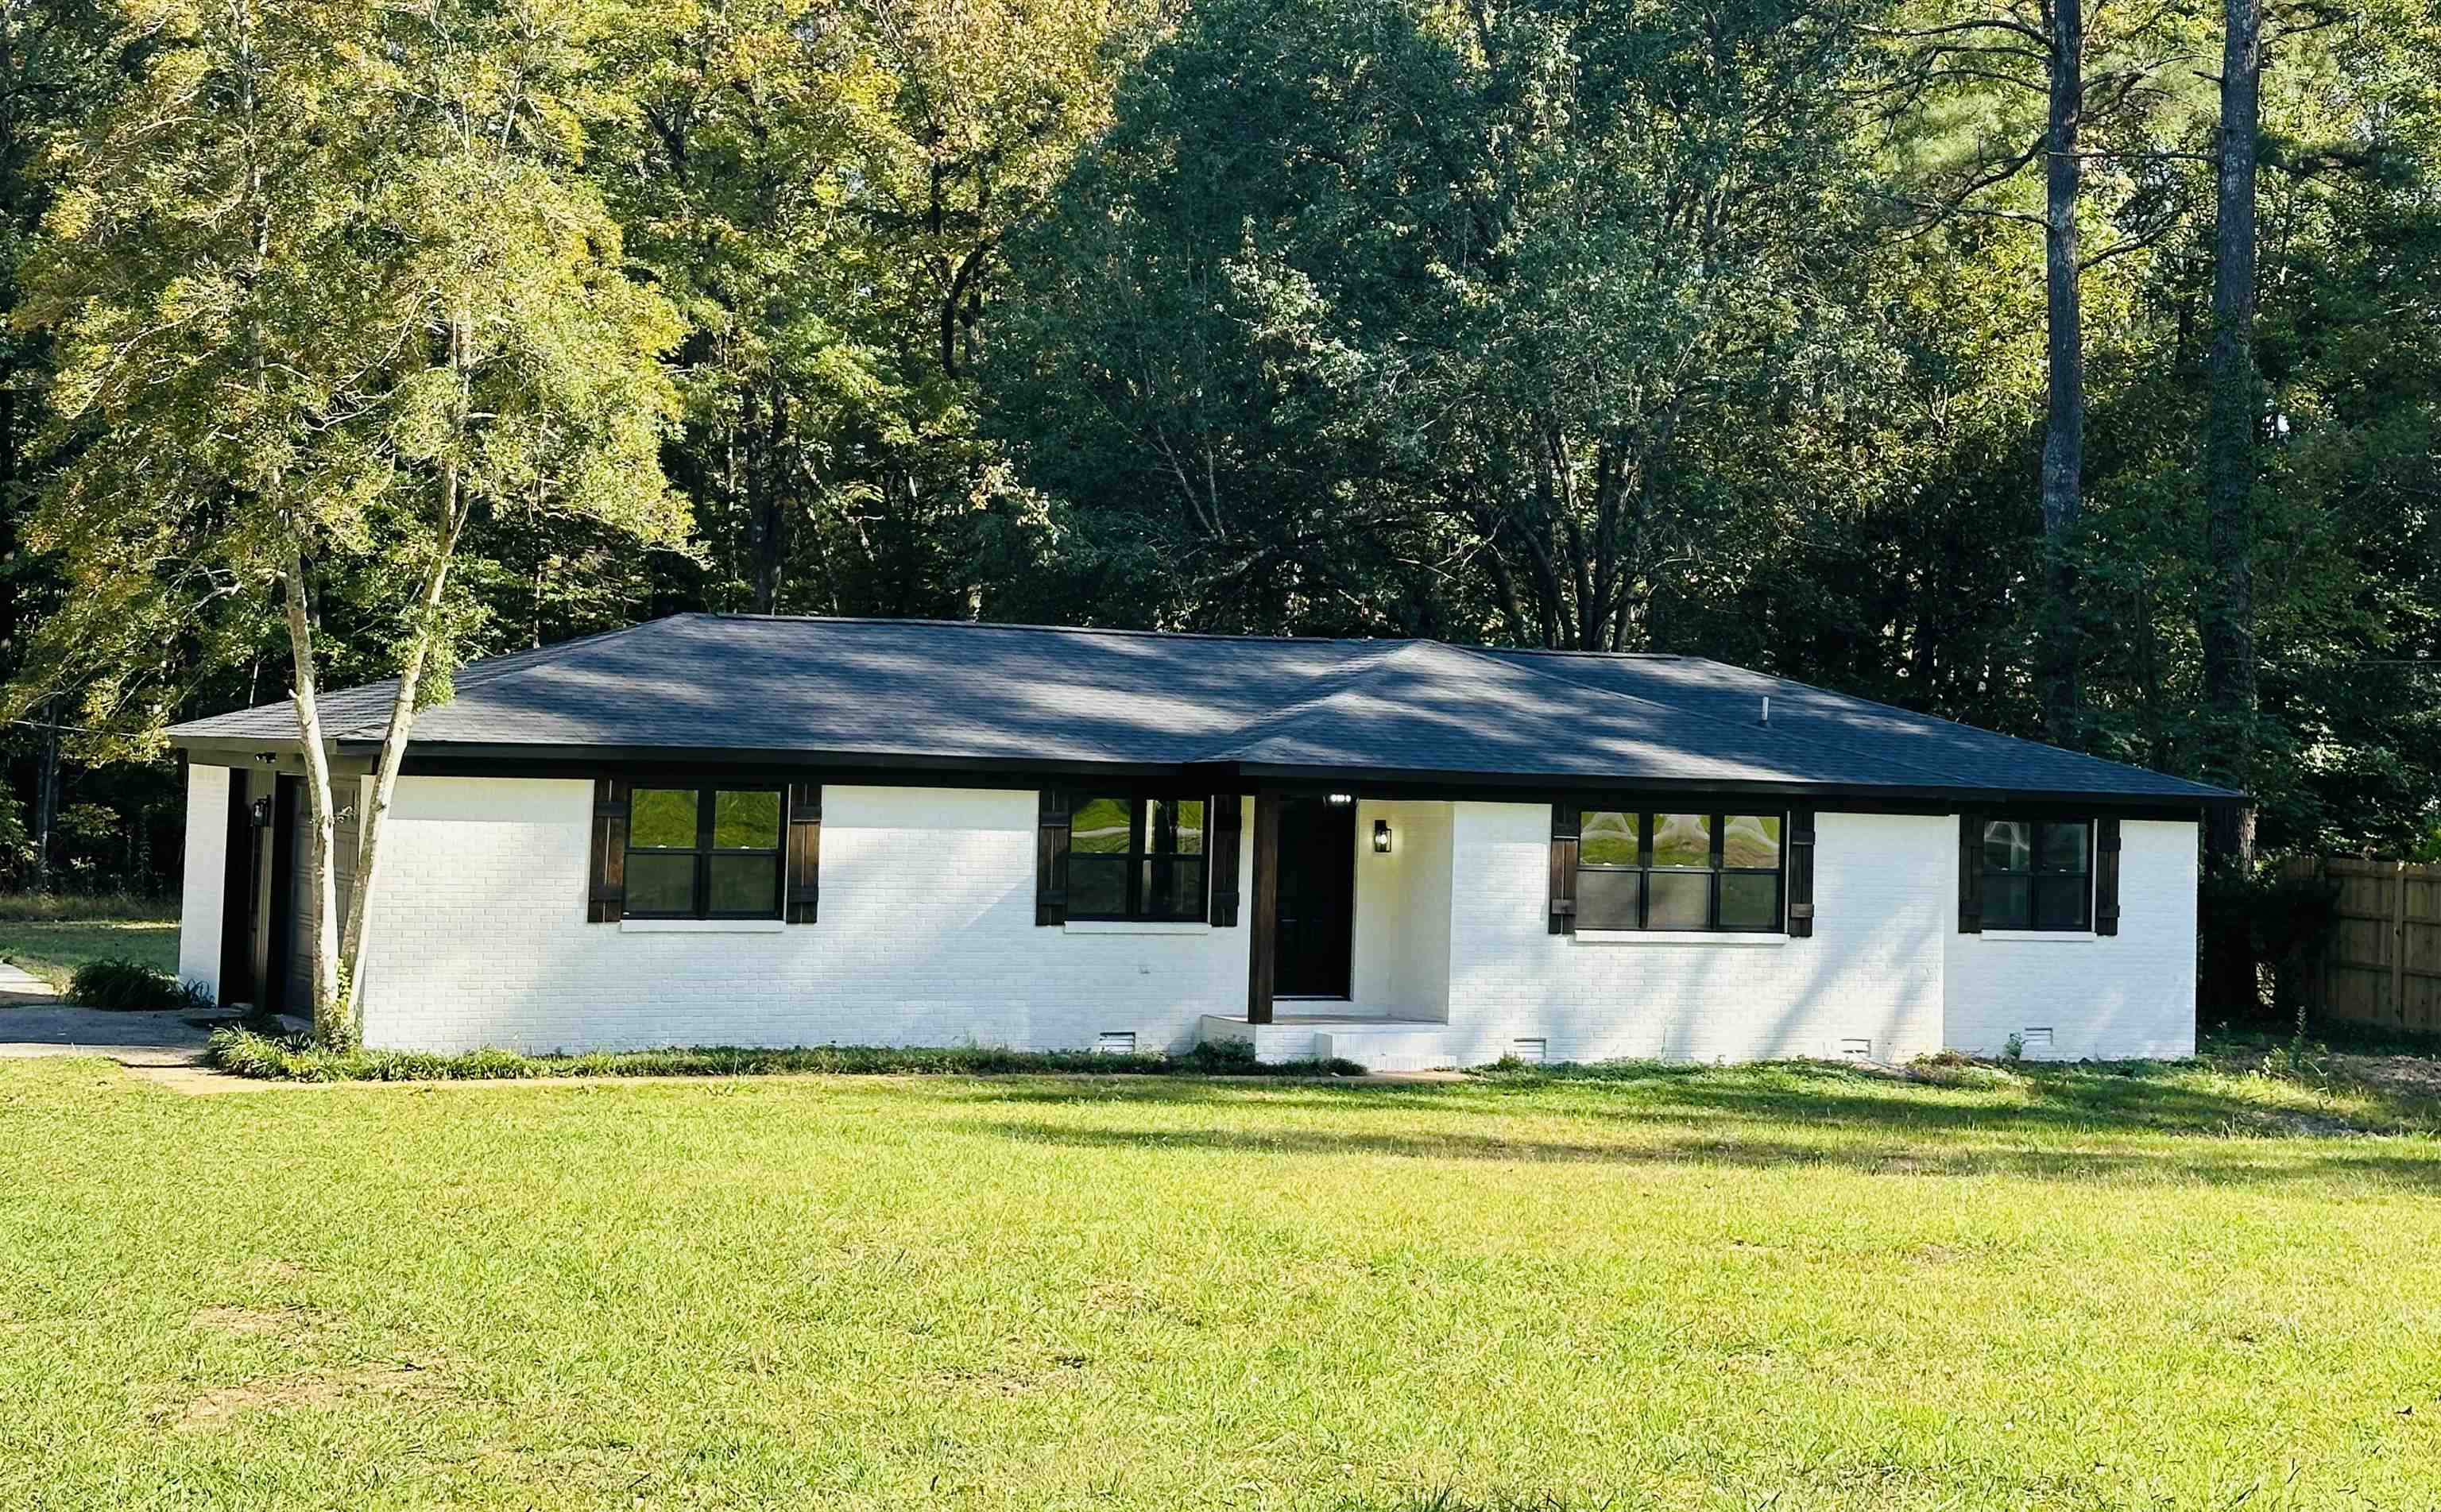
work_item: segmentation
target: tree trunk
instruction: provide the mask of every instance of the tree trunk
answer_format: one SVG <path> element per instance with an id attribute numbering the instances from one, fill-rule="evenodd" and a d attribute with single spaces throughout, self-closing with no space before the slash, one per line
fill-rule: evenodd
<path id="1" fill-rule="evenodd" d="M 52 837 L 58 806 L 59 725 L 56 696 L 45 707 L 43 743 L 37 771 L 32 877 L 34 891 L 38 894 L 49 891 Z"/>
<path id="2" fill-rule="evenodd" d="M 331 773 L 318 713 L 315 652 L 304 580 L 302 549 L 291 525 L 284 573 L 285 605 L 294 669 L 291 701 L 298 721 L 312 819 L 308 875 L 313 912 L 310 933 L 312 1017 L 316 1039 L 333 1048 L 351 1048 L 357 1042 L 356 1029 L 339 990 L 335 858 L 335 816 Z"/>
<path id="3" fill-rule="evenodd" d="M 341 953 L 347 1013 L 351 1024 L 361 1024 L 361 968 L 370 930 L 370 907 L 378 872 L 379 843 L 409 740 L 421 677 L 428 663 L 441 603 L 457 545 L 466 518 L 459 469 L 453 464 L 443 469 L 441 531 L 437 552 L 419 594 L 416 629 L 399 676 L 371 785 L 360 820 L 357 865 L 350 898 Z"/>
<path id="4" fill-rule="evenodd" d="M 2079 135 L 2084 100 L 2082 71 L 2083 0 L 2055 0 L 2051 51 L 2046 164 L 2045 245 L 2048 337 L 2048 405 L 2040 483 L 2046 587 L 2039 649 L 2039 684 L 2046 735 L 2055 745 L 2082 748 L 2084 736 L 2079 671 L 2081 630 L 2078 571 L 2072 549 L 2080 515 L 2084 414 L 2081 300 L 2077 215 L 2081 180 Z"/>
<path id="5" fill-rule="evenodd" d="M 2226 0 L 2218 135 L 2213 333 L 2208 358 L 2209 402 L 2203 461 L 2208 578 L 2200 630 L 2203 691 L 2210 733 L 2208 775 L 2216 782 L 2244 791 L 2251 777 L 2257 696 L 2251 567 L 2255 452 L 2261 405 L 2253 356 L 2256 274 L 2255 180 L 2259 106 L 2261 0 Z M 2215 805 L 2203 824 L 2206 860 L 2243 868 L 2251 864 L 2254 845 L 2254 811 L 2251 806 Z"/>

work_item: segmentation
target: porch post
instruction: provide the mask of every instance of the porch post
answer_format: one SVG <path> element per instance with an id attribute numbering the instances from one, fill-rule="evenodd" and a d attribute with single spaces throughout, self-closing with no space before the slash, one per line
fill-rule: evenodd
<path id="1" fill-rule="evenodd" d="M 1247 1017 L 1250 1024 L 1270 1024 L 1273 1020 L 1277 934 L 1279 799 L 1275 793 L 1257 791 L 1252 799 L 1253 837 L 1251 903 L 1250 951 Z"/>

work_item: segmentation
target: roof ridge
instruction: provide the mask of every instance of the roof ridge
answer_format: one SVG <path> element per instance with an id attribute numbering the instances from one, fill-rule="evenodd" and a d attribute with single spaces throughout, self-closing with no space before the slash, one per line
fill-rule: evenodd
<path id="1" fill-rule="evenodd" d="M 1699 719 L 1715 726 L 1766 735 L 1775 741 L 1813 739 L 1776 729 L 1763 723 L 1748 725 L 1640 694 L 1600 686 L 1539 667 L 1523 665 L 1516 670 L 1606 696 L 1647 705 L 1684 718 Z M 1965 784 L 1967 781 L 1955 772 L 1935 768 L 1876 751 L 1858 751 L 1834 741 L 1820 743 L 1852 757 L 1857 756 L 1939 778 L 1944 783 Z M 1453 646 L 1449 649 L 1498 665 L 1514 666 L 1469 648 Z"/>
<path id="2" fill-rule="evenodd" d="M 1327 686 L 1300 699 L 1241 724 L 1214 739 L 1229 743 L 1222 749 L 1199 751 L 1191 760 L 1208 762 L 1233 760 L 1239 751 L 1289 726 L 1359 685 L 1386 664 L 1421 648 L 1442 643 L 1426 639 L 1385 639 L 1375 642 L 1385 649 L 1350 666 L 1335 670 L 1319 680 Z"/>
<path id="3" fill-rule="evenodd" d="M 792 615 L 727 611 L 688 611 L 681 615 L 665 617 L 750 621 L 783 623 L 924 625 L 949 628 L 1053 634 L 1202 639 L 1258 644 L 1293 643 L 1359 645 L 1418 644 L 1426 638 L 1403 637 L 1340 637 L 1242 634 L 1221 632 L 1040 623 L 916 617 Z"/>

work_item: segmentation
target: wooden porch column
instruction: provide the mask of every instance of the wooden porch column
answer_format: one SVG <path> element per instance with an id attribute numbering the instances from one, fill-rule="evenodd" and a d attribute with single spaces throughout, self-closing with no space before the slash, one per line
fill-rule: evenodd
<path id="1" fill-rule="evenodd" d="M 1258 791 L 1253 798 L 1253 879 L 1247 894 L 1250 905 L 1250 962 L 1247 1017 L 1251 1024 L 1273 1023 L 1277 935 L 1278 863 L 1280 803 L 1277 794 Z"/>

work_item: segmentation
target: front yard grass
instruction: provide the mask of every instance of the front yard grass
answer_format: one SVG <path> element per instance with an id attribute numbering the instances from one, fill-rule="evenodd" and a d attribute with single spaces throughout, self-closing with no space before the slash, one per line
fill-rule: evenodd
<path id="1" fill-rule="evenodd" d="M 78 966 L 105 958 L 121 958 L 144 963 L 174 976 L 178 968 L 178 926 L 174 920 L 100 918 L 58 920 L 0 919 L 0 957 L 62 989 Z"/>
<path id="2" fill-rule="evenodd" d="M 0 1460 L 11 1505 L 143 1507 L 1445 1508 L 2432 1507 L 2441 1472 L 2441 1149 L 2430 1130 L 2434 1105 L 2414 1083 L 2240 1057 L 2126 1074 L 2041 1067 L 1938 1086 L 1835 1068 L 1613 1069 L 1599 1078 L 1517 1072 L 1441 1085 L 932 1077 L 277 1089 L 189 1099 L 89 1060 L 0 1063 Z"/>

